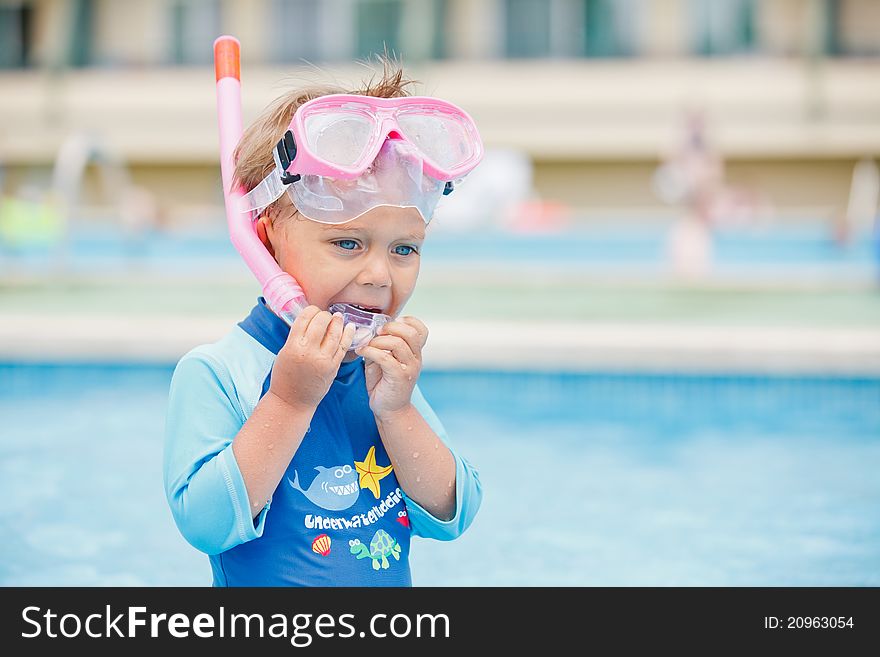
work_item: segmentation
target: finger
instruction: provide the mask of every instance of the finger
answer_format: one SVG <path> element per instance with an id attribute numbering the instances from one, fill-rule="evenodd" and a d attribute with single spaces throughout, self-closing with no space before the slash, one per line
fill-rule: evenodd
<path id="1" fill-rule="evenodd" d="M 383 373 L 395 374 L 399 372 L 401 368 L 399 363 L 390 352 L 374 347 L 367 345 L 357 349 L 357 353 L 362 356 L 368 361 L 377 365 L 382 369 Z"/>
<path id="2" fill-rule="evenodd" d="M 309 324 L 314 317 L 321 310 L 316 306 L 310 305 L 299 312 L 291 326 L 290 336 L 300 337 L 304 334 Z"/>
<path id="3" fill-rule="evenodd" d="M 411 316 L 405 316 L 397 319 L 399 322 L 403 322 L 415 329 L 419 337 L 420 345 L 423 347 L 427 340 L 429 332 L 428 328 L 422 321 L 415 317 Z"/>
<path id="4" fill-rule="evenodd" d="M 320 345 L 330 323 L 332 319 L 331 313 L 322 310 L 315 314 L 309 323 L 301 342 L 302 344 L 311 343 Z"/>
<path id="5" fill-rule="evenodd" d="M 353 323 L 347 323 L 343 328 L 338 342 L 335 347 L 336 351 L 335 355 L 338 361 L 341 361 L 348 352 L 350 348 L 354 338 L 356 327 Z"/>
<path id="6" fill-rule="evenodd" d="M 340 347 L 346 352 L 350 349 L 353 343 L 357 328 L 354 323 L 349 323 L 344 327 L 342 337 L 340 343 Z"/>
<path id="7" fill-rule="evenodd" d="M 394 335 L 382 335 L 374 338 L 369 342 L 369 346 L 386 351 L 391 352 L 396 360 L 403 365 L 415 365 L 416 358 L 407 342 L 401 337 Z"/>
<path id="8" fill-rule="evenodd" d="M 321 348 L 323 351 L 334 352 L 338 347 L 343 331 L 343 318 L 341 313 L 333 313 L 325 334 L 321 343 Z"/>
<path id="9" fill-rule="evenodd" d="M 380 328 L 379 335 L 392 335 L 400 337 L 406 342 L 413 354 L 420 354 L 423 343 L 416 327 L 401 321 L 392 321 L 384 325 Z"/>

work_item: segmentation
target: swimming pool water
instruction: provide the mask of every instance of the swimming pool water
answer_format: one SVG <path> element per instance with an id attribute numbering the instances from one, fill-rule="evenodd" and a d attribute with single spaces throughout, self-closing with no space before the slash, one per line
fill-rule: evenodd
<path id="1" fill-rule="evenodd" d="M 424 249 L 424 261 L 438 264 L 527 265 L 651 273 L 667 267 L 668 225 L 656 222 L 622 226 L 599 224 L 582 226 L 560 233 L 520 234 L 487 229 L 471 233 L 431 232 Z M 108 229 L 98 230 L 80 227 L 62 249 L 58 244 L 9 245 L 0 243 L 0 255 L 18 270 L 42 272 L 64 263 L 68 271 L 85 273 L 112 270 L 203 272 L 219 269 L 240 268 L 241 262 L 224 229 L 225 221 L 221 216 L 210 229 L 170 232 L 154 231 L 135 236 Z M 872 280 L 880 263 L 880 236 L 866 233 L 855 235 L 849 244 L 836 243 L 827 224 L 808 222 L 791 226 L 755 227 L 729 227 L 717 230 L 712 237 L 713 267 L 720 273 L 754 276 L 756 267 L 763 273 L 800 275 L 805 272 Z"/>
<path id="2" fill-rule="evenodd" d="M 880 585 L 880 498 L 880 379 L 614 374 L 523 374 L 480 372 L 425 372 L 420 383 L 459 451 L 479 469 L 486 497 L 474 524 L 459 540 L 446 543 L 416 539 L 411 552 L 414 585 L 438 585 L 875 586 Z M 4 558 L 0 564 L 1 585 L 209 585 L 208 559 L 189 546 L 176 531 L 162 492 L 161 449 L 170 366 L 20 365 L 0 364 L 0 493 L 6 501 L 0 519 Z"/>

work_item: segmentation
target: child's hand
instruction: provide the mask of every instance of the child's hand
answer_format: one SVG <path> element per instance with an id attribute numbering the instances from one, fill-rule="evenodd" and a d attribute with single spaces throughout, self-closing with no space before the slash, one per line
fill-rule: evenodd
<path id="1" fill-rule="evenodd" d="M 343 328 L 343 319 L 340 313 L 332 314 L 310 305 L 301 311 L 294 321 L 285 344 L 279 352 L 273 366 L 269 391 L 293 407 L 312 412 L 328 391 L 338 371 L 341 362 L 352 343 L 355 327 L 351 323 Z"/>
<path id="2" fill-rule="evenodd" d="M 408 407 L 411 402 L 411 395 L 420 373 L 422 365 L 422 349 L 426 341 L 428 333 L 427 327 L 419 320 L 410 315 L 388 323 L 381 327 L 377 336 L 366 345 L 356 349 L 356 353 L 365 359 L 365 379 L 370 401 L 370 407 L 377 419 L 383 420 L 389 418 L 395 413 Z"/>

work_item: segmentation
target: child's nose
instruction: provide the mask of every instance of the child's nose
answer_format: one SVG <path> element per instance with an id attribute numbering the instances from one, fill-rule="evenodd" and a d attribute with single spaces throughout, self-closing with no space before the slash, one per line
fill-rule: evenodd
<path id="1" fill-rule="evenodd" d="M 364 265 L 358 277 L 357 282 L 363 285 L 371 285 L 379 287 L 391 286 L 391 278 L 388 260 L 383 254 L 376 253 L 371 255 L 365 260 Z"/>

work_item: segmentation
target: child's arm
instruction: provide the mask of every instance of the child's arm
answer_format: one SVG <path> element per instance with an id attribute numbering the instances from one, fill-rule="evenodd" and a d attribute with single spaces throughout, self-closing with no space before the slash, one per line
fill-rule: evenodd
<path id="1" fill-rule="evenodd" d="M 421 370 L 421 351 L 427 338 L 427 327 L 415 317 L 405 317 L 384 326 L 370 344 L 357 350 L 367 361 L 365 372 L 371 407 L 376 418 L 379 431 L 402 488 L 407 496 L 431 515 L 436 522 L 430 533 L 435 538 L 453 539 L 468 526 L 479 507 L 481 496 L 480 483 L 475 471 L 463 460 L 453 454 L 439 434 L 445 433 L 416 388 L 416 382 Z M 432 428 L 431 418 L 438 429 Z M 425 407 L 424 412 L 417 405 Z"/>
<path id="2" fill-rule="evenodd" d="M 481 505 L 483 493 L 478 471 L 462 456 L 457 452 L 450 442 L 446 429 L 416 385 L 412 397 L 412 403 L 434 432 L 452 453 L 455 464 L 455 511 L 452 519 L 441 521 L 423 508 L 414 500 L 405 494 L 408 515 L 414 535 L 440 540 L 453 540 L 460 536 L 472 523 Z"/>
<path id="3" fill-rule="evenodd" d="M 232 450 L 246 487 L 251 518 L 255 518 L 266 505 L 281 479 L 287 466 L 301 443 L 314 413 L 315 408 L 291 406 L 269 390 L 255 406 L 254 411 L 233 440 Z"/>
<path id="4" fill-rule="evenodd" d="M 323 396 L 313 377 L 303 371 L 308 366 L 331 370 L 330 383 L 338 369 L 337 356 L 324 356 L 329 350 L 315 348 L 318 343 L 310 337 L 325 327 L 325 339 L 340 342 L 340 360 L 351 340 L 339 327 L 339 319 L 331 323 L 325 312 L 323 317 L 294 337 L 295 349 L 283 348 L 274 360 L 272 386 L 247 420 L 235 384 L 224 361 L 203 350 L 195 350 L 181 359 L 173 373 L 166 422 L 163 473 L 166 495 L 176 525 L 189 543 L 206 554 L 217 554 L 262 535 L 267 500 L 280 478 L 273 485 L 272 480 L 278 467 L 283 471 L 290 459 L 280 454 L 298 448 L 314 409 L 308 410 L 312 396 Z M 317 308 L 301 313 L 303 326 L 318 315 Z M 298 370 L 302 376 L 299 380 L 290 380 L 291 370 Z M 307 337 L 305 346 L 298 341 Z"/>
<path id="5" fill-rule="evenodd" d="M 292 324 L 290 333 L 273 366 L 270 387 L 233 441 L 232 448 L 247 489 L 251 518 L 256 517 L 268 501 L 301 443 L 318 405 L 332 384 L 341 362 L 353 340 L 355 326 L 351 323 L 344 328 L 341 314 L 334 315 L 310 305 L 300 313 Z"/>
<path id="6" fill-rule="evenodd" d="M 400 485 L 407 495 L 440 520 L 449 520 L 454 516 L 456 505 L 456 464 L 451 452 L 412 403 L 395 413 L 377 418 L 378 429 Z"/>

